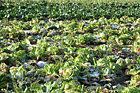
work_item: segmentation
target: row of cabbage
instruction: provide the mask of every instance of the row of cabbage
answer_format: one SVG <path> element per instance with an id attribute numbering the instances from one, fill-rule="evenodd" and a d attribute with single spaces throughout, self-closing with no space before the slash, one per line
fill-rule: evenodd
<path id="1" fill-rule="evenodd" d="M 87 93 L 96 92 L 118 92 L 131 93 L 134 91 L 138 93 L 140 90 L 139 86 L 140 82 L 140 74 L 139 76 L 140 68 L 140 18 L 136 19 L 133 17 L 122 16 L 124 17 L 118 18 L 107 19 L 102 17 L 97 20 L 96 19 L 86 20 L 68 20 L 62 21 L 42 20 L 38 20 L 38 18 L 34 18 L 30 21 L 25 22 L 16 20 L 5 23 L 1 20 L 0 29 L 0 88 L 2 92 L 17 92 L 21 93 L 23 92 L 28 93 L 37 91 L 41 92 L 64 93 L 62 92 L 71 93 L 76 93 L 83 92 Z"/>
<path id="2" fill-rule="evenodd" d="M 13 2 L 5 3 L 4 2 L 0 4 L 0 18 L 1 20 L 6 19 L 12 20 L 14 19 L 27 21 L 32 19 L 33 18 L 37 17 L 40 19 L 44 19 L 42 20 L 49 18 L 56 20 L 61 20 L 77 18 L 78 19 L 86 19 L 95 18 L 97 19 L 104 16 L 104 17 L 109 18 L 119 18 L 123 16 L 126 16 L 138 18 L 140 17 L 140 4 L 138 3 L 120 3 L 116 2 L 104 3 L 99 3 L 95 4 L 91 3 L 90 4 L 72 3 L 50 3 L 43 1 L 39 2 L 34 2 L 26 3 L 22 2 L 18 3 Z"/>

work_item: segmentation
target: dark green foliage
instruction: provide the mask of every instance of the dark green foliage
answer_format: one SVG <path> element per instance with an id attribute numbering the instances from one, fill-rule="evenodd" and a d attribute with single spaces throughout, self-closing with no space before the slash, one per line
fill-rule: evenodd
<path id="1" fill-rule="evenodd" d="M 109 18 L 119 18 L 123 16 L 135 17 L 136 18 L 140 17 L 140 4 L 138 3 L 116 3 L 118 2 L 112 3 L 114 2 L 110 3 L 91 4 L 87 4 L 73 3 L 61 3 L 63 4 L 55 3 L 39 2 L 25 3 L 21 2 L 19 3 L 4 3 L 0 5 L 0 18 L 1 20 L 5 18 L 11 20 L 15 19 L 20 20 L 26 20 L 24 21 L 30 20 L 35 17 L 40 18 L 38 19 L 43 19 L 52 18 L 56 20 L 61 20 L 77 18 L 78 19 L 86 19 L 95 18 L 97 19 L 104 16 L 104 17 Z"/>

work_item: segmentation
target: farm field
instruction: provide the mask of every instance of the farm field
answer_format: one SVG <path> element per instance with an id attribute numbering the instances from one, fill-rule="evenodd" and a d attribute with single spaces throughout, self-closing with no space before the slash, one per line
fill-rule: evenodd
<path id="1" fill-rule="evenodd" d="M 43 1 L 51 3 L 53 2 L 54 3 L 66 3 L 70 2 L 75 3 L 83 3 L 81 4 L 88 3 L 102 3 L 100 2 L 107 3 L 113 2 L 126 3 L 140 3 L 140 1 L 138 0 L 0 0 L 3 1 L 7 2 L 11 1 L 16 3 L 21 2 L 33 2 L 31 1 L 35 2 L 33 1 L 38 2 L 42 2 Z"/>
<path id="2" fill-rule="evenodd" d="M 57 3 L 42 1 L 39 2 L 34 1 L 30 2 L 2 2 L 0 5 L 0 92 L 3 93 L 45 93 L 140 93 L 140 3 L 123 3 L 117 2 L 103 3 L 73 3 L 69 2 L 65 3 Z"/>

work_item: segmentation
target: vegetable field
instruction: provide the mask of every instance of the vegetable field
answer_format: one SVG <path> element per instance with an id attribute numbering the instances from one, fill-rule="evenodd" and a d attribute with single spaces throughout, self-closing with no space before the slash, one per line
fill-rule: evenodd
<path id="1" fill-rule="evenodd" d="M 0 92 L 3 93 L 71 93 L 140 93 L 140 3 L 120 3 L 116 2 L 104 3 L 91 3 L 87 4 L 79 3 L 52 3 L 44 1 L 38 2 L 21 2 L 17 3 L 11 2 L 1 2 L 0 7 Z"/>

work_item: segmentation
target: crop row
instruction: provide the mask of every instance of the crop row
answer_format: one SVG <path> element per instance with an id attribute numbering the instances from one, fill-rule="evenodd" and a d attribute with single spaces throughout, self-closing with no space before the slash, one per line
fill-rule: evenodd
<path id="1" fill-rule="evenodd" d="M 51 20 L 39 20 L 36 18 L 34 18 L 30 21 L 25 22 L 21 21 L 10 21 L 6 24 L 1 21 L 0 28 L 0 89 L 4 92 L 8 91 L 15 92 L 45 92 L 59 93 L 70 92 L 76 93 L 81 92 L 89 93 L 94 92 L 119 92 L 121 91 L 125 93 L 134 92 L 132 91 L 138 92 L 140 91 L 139 87 L 140 75 L 139 77 L 140 67 L 140 28 L 140 19 L 136 19 L 132 17 L 124 16 L 120 18 L 105 19 L 107 18 L 102 17 L 97 20 L 73 20 L 57 21 L 55 22 Z"/>
<path id="2" fill-rule="evenodd" d="M 14 19 L 28 21 L 26 20 L 30 20 L 33 18 L 38 17 L 38 19 L 44 19 L 42 20 L 49 18 L 57 20 L 71 19 L 75 18 L 80 19 L 88 19 L 93 18 L 97 19 L 104 16 L 104 17 L 109 18 L 119 18 L 123 16 L 133 17 L 138 18 L 140 17 L 140 4 L 138 3 L 119 3 L 115 2 L 107 3 L 88 4 L 72 3 L 61 3 L 63 4 L 57 3 L 48 3 L 44 1 L 40 2 L 38 2 L 24 3 L 11 3 L 13 2 L 8 3 L 4 3 L 0 4 L 0 20 L 7 19 L 12 20 Z"/>

